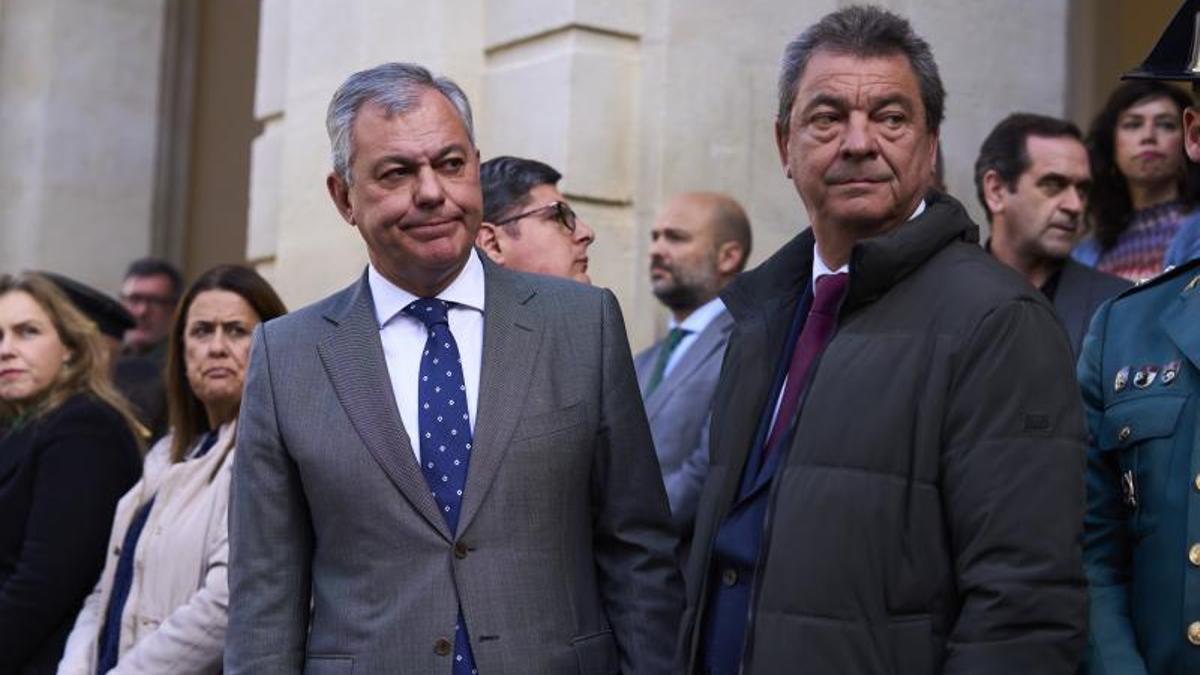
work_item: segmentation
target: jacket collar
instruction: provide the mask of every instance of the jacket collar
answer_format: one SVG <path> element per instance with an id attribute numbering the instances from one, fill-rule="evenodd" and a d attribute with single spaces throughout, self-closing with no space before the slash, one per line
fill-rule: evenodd
<path id="1" fill-rule="evenodd" d="M 931 192 L 926 198 L 927 208 L 918 216 L 880 235 L 859 241 L 852 249 L 850 260 L 850 279 L 843 311 L 848 311 L 877 299 L 947 245 L 955 241 L 974 243 L 979 241 L 978 227 L 971 221 L 962 205 L 953 198 L 938 192 Z M 725 289 L 721 296 L 735 319 L 742 319 L 773 302 L 788 302 L 799 297 L 807 286 L 811 272 L 814 235 L 810 227 L 799 234 L 756 269 L 741 275 Z"/>

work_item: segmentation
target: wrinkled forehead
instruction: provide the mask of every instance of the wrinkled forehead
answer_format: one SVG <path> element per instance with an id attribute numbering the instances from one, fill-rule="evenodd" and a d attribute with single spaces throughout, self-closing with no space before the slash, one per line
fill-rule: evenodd
<path id="1" fill-rule="evenodd" d="M 1050 136 L 1030 135 L 1025 138 L 1025 148 L 1029 165 L 1025 172 L 1035 178 L 1050 173 L 1058 174 L 1071 180 L 1082 181 L 1090 179 L 1090 167 L 1086 148 L 1082 142 L 1070 136 Z"/>
<path id="2" fill-rule="evenodd" d="M 878 98 L 905 97 L 920 106 L 920 91 L 918 79 L 907 56 L 899 52 L 876 55 L 861 55 L 822 49 L 813 53 L 798 84 L 795 104 L 800 104 L 822 96 L 838 98 L 851 103 L 861 103 Z"/>

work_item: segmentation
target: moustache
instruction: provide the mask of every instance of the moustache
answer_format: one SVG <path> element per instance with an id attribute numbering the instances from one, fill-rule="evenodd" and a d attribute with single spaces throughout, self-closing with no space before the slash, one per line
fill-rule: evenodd
<path id="1" fill-rule="evenodd" d="M 887 182 L 893 179 L 893 172 L 881 167 L 866 167 L 844 163 L 839 163 L 832 166 L 822 178 L 827 185 L 834 185 L 855 182 Z"/>

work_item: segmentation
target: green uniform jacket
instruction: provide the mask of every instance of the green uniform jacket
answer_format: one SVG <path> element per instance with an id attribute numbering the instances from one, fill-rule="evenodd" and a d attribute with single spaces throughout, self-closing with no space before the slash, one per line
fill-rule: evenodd
<path id="1" fill-rule="evenodd" d="M 1200 442 L 1197 423 L 1200 407 L 1200 268 L 1199 259 L 1122 294 L 1100 307 L 1085 340 L 1078 369 L 1091 435 L 1088 462 L 1088 510 L 1085 529 L 1085 562 L 1090 584 L 1091 620 L 1087 669 L 1092 675 L 1179 675 L 1200 673 Z"/>

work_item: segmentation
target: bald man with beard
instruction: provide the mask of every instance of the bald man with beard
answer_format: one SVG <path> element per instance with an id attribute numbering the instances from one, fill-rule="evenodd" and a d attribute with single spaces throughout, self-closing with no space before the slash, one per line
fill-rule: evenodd
<path id="1" fill-rule="evenodd" d="M 717 294 L 744 268 L 751 248 L 751 227 L 742 206 L 726 195 L 706 191 L 677 194 L 665 207 L 651 230 L 650 273 L 653 293 L 671 312 L 668 335 L 635 357 L 635 366 L 672 512 L 672 518 L 685 541 L 689 539 L 699 495 L 708 466 L 707 419 L 733 321 Z"/>

